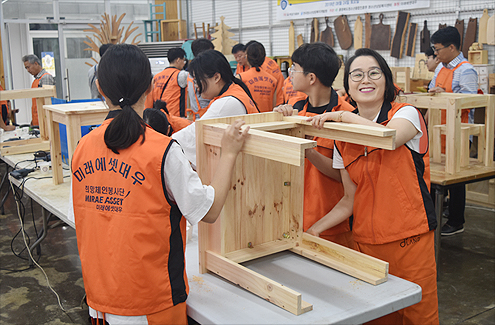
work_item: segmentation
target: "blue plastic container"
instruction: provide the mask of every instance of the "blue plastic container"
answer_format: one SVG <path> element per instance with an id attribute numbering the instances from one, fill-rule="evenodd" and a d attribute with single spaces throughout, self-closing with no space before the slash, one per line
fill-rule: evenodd
<path id="1" fill-rule="evenodd" d="M 62 161 L 68 165 L 68 153 L 67 136 L 66 125 L 59 122 L 59 129 L 61 148 Z M 73 100 L 68 102 L 64 99 L 52 98 L 52 104 L 56 105 L 59 104 L 74 103 L 87 102 L 100 101 L 100 99 L 89 99 Z M 81 126 L 81 137 L 89 133 L 91 128 L 96 127 L 100 125 L 91 125 L 87 126 Z"/>

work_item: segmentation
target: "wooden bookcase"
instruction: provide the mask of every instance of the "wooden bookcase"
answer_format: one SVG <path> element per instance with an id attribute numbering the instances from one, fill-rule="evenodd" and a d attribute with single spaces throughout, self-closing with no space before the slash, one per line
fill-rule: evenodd
<path id="1" fill-rule="evenodd" d="M 281 113 L 270 112 L 266 113 L 196 121 L 197 171 L 204 184 L 210 184 L 221 153 L 221 138 L 226 127 L 238 118 L 244 120 L 251 128 L 244 146 L 237 159 L 232 178 L 232 185 L 222 212 L 214 224 L 199 223 L 199 263 L 201 273 L 210 271 L 297 315 L 312 310 L 312 305 L 302 300 L 301 294 L 275 281 L 250 270 L 239 263 L 287 250 L 291 251 L 375 285 L 386 281 L 388 276 L 388 263 L 311 235 L 303 233 L 303 202 L 305 150 L 317 146 L 315 141 L 305 139 L 306 135 L 324 137 L 387 149 L 395 149 L 395 130 L 340 123 L 327 123 L 321 131 L 312 127 L 305 117 L 283 117 Z"/>
<path id="2" fill-rule="evenodd" d="M 7 143 L 0 144 L 1 155 L 28 153 L 43 150 L 50 150 L 49 133 L 46 118 L 46 112 L 43 106 L 51 104 L 51 97 L 56 97 L 56 90 L 55 86 L 45 86 L 41 88 L 34 88 L 15 90 L 10 90 L 0 91 L 0 100 L 11 100 L 29 98 L 36 98 L 38 114 L 40 136 L 39 138 L 14 141 L 10 141 Z"/>

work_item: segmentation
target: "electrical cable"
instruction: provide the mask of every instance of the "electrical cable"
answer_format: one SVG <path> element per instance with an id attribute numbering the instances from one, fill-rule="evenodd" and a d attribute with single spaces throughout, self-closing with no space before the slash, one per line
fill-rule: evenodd
<path id="1" fill-rule="evenodd" d="M 47 284 L 51 291 L 55 294 L 57 298 L 58 304 L 62 311 L 66 312 L 61 303 L 60 298 L 57 292 L 51 286 L 47 275 L 43 268 L 36 262 L 32 255 L 26 240 L 23 223 L 22 220 L 20 213 L 19 205 L 19 201 L 15 199 L 19 219 L 21 223 L 22 232 L 25 246 L 26 246 L 28 252 L 30 257 L 33 262 L 43 273 L 47 282 Z M 14 185 L 13 184 L 11 180 L 9 179 L 10 184 L 13 192 L 15 193 Z M 25 180 L 24 181 L 22 184 L 24 184 Z"/>

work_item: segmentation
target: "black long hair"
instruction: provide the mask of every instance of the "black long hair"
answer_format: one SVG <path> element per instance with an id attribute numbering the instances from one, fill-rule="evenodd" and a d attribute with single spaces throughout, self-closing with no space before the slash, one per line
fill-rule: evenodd
<path id="1" fill-rule="evenodd" d="M 260 72 L 260 68 L 264 62 L 266 57 L 266 52 L 264 46 L 260 43 L 256 41 L 252 41 L 246 49 L 247 60 L 251 66 L 256 68 L 256 71 Z"/>
<path id="2" fill-rule="evenodd" d="M 361 48 L 356 50 L 354 55 L 346 62 L 344 73 L 344 87 L 347 93 L 351 99 L 351 104 L 356 107 L 356 103 L 354 102 L 349 94 L 349 79 L 350 67 L 355 59 L 361 56 L 370 56 L 374 58 L 377 62 L 382 72 L 386 82 L 385 85 L 384 101 L 389 102 L 393 102 L 398 94 L 398 91 L 394 85 L 393 76 L 392 72 L 384 58 L 380 54 L 374 50 L 366 48 Z"/>
<path id="3" fill-rule="evenodd" d="M 132 107 L 141 97 L 149 87 L 152 79 L 152 75 L 149 61 L 144 52 L 135 45 L 123 44 L 119 44 L 110 47 L 102 57 L 98 66 L 98 80 L 101 90 L 112 104 L 116 106 L 120 106 L 122 110 L 111 122 L 105 131 L 104 138 L 105 143 L 109 149 L 118 154 L 118 150 L 128 148 L 137 141 L 142 136 L 141 144 L 144 142 L 146 125 L 141 118 Z"/>
<path id="4" fill-rule="evenodd" d="M 214 50 L 207 50 L 197 55 L 192 61 L 189 66 L 189 71 L 196 81 L 199 93 L 203 93 L 206 89 L 206 79 L 211 78 L 217 73 L 221 74 L 221 79 L 228 85 L 233 82 L 241 87 L 255 104 L 257 106 L 247 86 L 239 79 L 235 77 L 229 63 L 225 57 L 221 52 Z"/>

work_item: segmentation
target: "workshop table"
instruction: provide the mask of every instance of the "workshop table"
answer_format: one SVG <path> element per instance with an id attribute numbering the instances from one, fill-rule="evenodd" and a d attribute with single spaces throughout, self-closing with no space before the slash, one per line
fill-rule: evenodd
<path id="1" fill-rule="evenodd" d="M 357 324 L 366 322 L 417 303 L 421 300 L 421 286 L 389 274 L 388 281 L 376 286 L 367 283 L 325 266 L 290 252 L 284 252 L 247 262 L 243 265 L 301 293 L 305 301 L 313 304 L 313 310 L 297 316 L 211 273 L 199 274 L 197 225 L 191 239 L 186 246 L 186 267 L 189 280 L 190 291 L 187 303 L 187 311 L 189 316 L 201 324 L 324 324 Z M 41 179 L 30 179 L 24 183 L 25 194 L 31 197 L 43 207 L 73 228 L 75 228 L 74 220 L 68 214 L 69 206 L 70 180 L 55 186 L 49 177 Z M 32 158 L 32 154 L 2 156 L 8 164 L 13 165 L 20 161 Z M 50 173 L 32 172 L 28 177 L 47 177 Z M 23 181 L 10 178 L 18 186 Z M 27 167 L 25 163 L 19 163 L 20 168 Z M 47 221 L 44 214 L 43 219 L 45 229 Z M 65 176 L 70 172 L 64 169 Z"/>
<path id="2" fill-rule="evenodd" d="M 454 186 L 463 184 L 464 185 L 495 178 L 495 167 L 478 166 L 471 166 L 455 174 L 449 174 L 440 170 L 441 166 L 432 162 L 430 174 L 432 192 L 435 189 L 435 196 L 434 200 L 435 206 L 435 211 L 437 219 L 437 228 L 435 232 L 435 252 L 437 264 L 438 265 L 440 247 L 440 243 L 443 211 L 444 207 L 444 199 L 446 190 Z"/>

